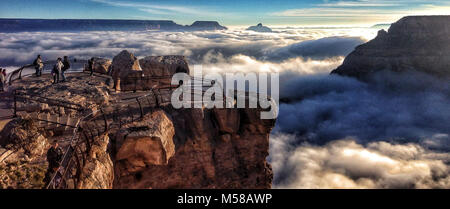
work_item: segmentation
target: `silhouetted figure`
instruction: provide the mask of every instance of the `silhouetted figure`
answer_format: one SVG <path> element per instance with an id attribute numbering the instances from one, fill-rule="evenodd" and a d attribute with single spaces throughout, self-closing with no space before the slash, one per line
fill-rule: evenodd
<path id="1" fill-rule="evenodd" d="M 6 82 L 6 70 L 1 68 L 0 69 L 0 92 L 3 92 L 4 91 L 4 87 Z"/>
<path id="2" fill-rule="evenodd" d="M 37 77 L 41 76 L 42 74 L 42 70 L 44 65 L 41 58 L 41 55 L 38 55 L 36 59 L 34 60 L 33 64 L 35 68 L 36 72 L 35 73 Z"/>
<path id="3" fill-rule="evenodd" d="M 66 71 L 70 68 L 70 64 L 69 60 L 67 56 L 64 56 L 63 66 L 61 74 L 62 78 L 62 82 L 65 82 L 66 81 L 65 72 Z"/>
<path id="4" fill-rule="evenodd" d="M 49 164 L 47 171 L 45 175 L 44 181 L 46 186 L 49 184 L 53 176 L 57 173 L 59 168 L 60 168 L 60 160 L 61 162 L 63 156 L 63 152 L 59 145 L 57 141 L 56 140 L 47 152 L 47 156 L 48 166 Z"/>
<path id="5" fill-rule="evenodd" d="M 58 58 L 55 65 L 54 66 L 52 72 L 54 80 L 54 84 L 58 83 L 59 81 L 59 75 L 62 74 L 62 69 L 64 66 L 63 62 L 62 64 L 62 59 L 60 58 Z"/>
<path id="6" fill-rule="evenodd" d="M 88 62 L 88 69 L 89 69 L 91 73 L 90 72 L 90 76 L 93 76 L 94 70 L 94 58 L 92 57 Z"/>
<path id="7" fill-rule="evenodd" d="M 47 152 L 47 160 L 49 164 L 49 168 L 59 167 L 59 162 L 61 161 L 63 153 L 61 148 L 59 146 L 58 142 L 54 142 L 54 143 Z"/>

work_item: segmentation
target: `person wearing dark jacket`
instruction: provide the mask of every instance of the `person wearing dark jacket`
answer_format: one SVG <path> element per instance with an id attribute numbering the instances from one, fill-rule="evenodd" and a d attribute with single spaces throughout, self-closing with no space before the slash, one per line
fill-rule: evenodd
<path id="1" fill-rule="evenodd" d="M 62 68 L 61 74 L 62 78 L 62 82 L 65 82 L 66 81 L 65 72 L 66 71 L 70 68 L 70 64 L 69 60 L 67 56 L 64 56 L 63 64 L 64 66 Z"/>
<path id="2" fill-rule="evenodd" d="M 63 156 L 63 152 L 59 145 L 57 141 L 55 141 L 52 146 L 49 149 L 47 152 L 47 160 L 49 165 L 47 171 L 45 175 L 44 182 L 46 187 L 49 183 L 50 183 L 54 175 L 57 174 L 60 167 L 60 160 L 61 162 Z"/>
<path id="3" fill-rule="evenodd" d="M 90 76 L 93 76 L 94 70 L 94 57 L 92 57 L 88 62 L 88 68 L 90 71 Z"/>
<path id="4" fill-rule="evenodd" d="M 62 150 L 59 146 L 58 142 L 54 142 L 53 146 L 47 151 L 47 160 L 49 164 L 49 169 L 50 167 L 53 171 L 53 168 L 58 168 L 59 166 L 59 164 L 63 156 L 63 154 Z"/>
<path id="5" fill-rule="evenodd" d="M 6 82 L 6 70 L 1 68 L 0 69 L 0 92 L 3 92 L 4 91 L 4 87 Z"/>

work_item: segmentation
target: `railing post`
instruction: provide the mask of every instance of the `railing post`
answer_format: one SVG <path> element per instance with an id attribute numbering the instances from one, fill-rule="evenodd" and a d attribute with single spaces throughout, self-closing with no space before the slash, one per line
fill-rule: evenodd
<path id="1" fill-rule="evenodd" d="M 159 107 L 161 105 L 159 103 L 157 94 L 155 92 L 153 88 L 152 91 L 152 92 L 154 96 L 156 104 L 156 107 Z"/>
<path id="2" fill-rule="evenodd" d="M 17 116 L 17 101 L 16 94 L 16 90 L 13 91 L 14 97 L 13 95 L 14 105 L 14 113 L 13 117 L 16 118 Z"/>
<path id="3" fill-rule="evenodd" d="M 19 75 L 18 79 L 21 79 L 22 78 L 21 74 L 22 76 L 23 66 L 19 71 Z"/>
<path id="4" fill-rule="evenodd" d="M 131 116 L 131 122 L 134 122 L 134 115 L 132 111 L 131 112 L 131 108 L 129 104 L 127 107 L 128 107 L 129 112 Z"/>
<path id="5" fill-rule="evenodd" d="M 86 140 L 86 147 L 87 151 L 90 151 L 90 147 L 91 149 L 89 138 L 84 130 L 82 130 L 82 132 Z M 92 136 L 92 133 L 91 134 Z"/>
<path id="6" fill-rule="evenodd" d="M 144 116 L 144 114 L 142 106 L 140 100 L 139 102 L 139 98 L 136 98 L 136 100 L 138 103 L 140 110 L 141 118 L 145 117 Z"/>

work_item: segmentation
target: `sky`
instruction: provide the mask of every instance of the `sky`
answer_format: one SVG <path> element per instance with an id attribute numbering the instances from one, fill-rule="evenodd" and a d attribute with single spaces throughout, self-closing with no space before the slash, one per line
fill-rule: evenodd
<path id="1" fill-rule="evenodd" d="M 197 20 L 215 20 L 226 26 L 237 26 L 254 25 L 260 22 L 267 25 L 324 25 L 328 26 L 339 25 L 368 25 L 380 23 L 391 23 L 405 15 L 437 15 L 450 14 L 450 1 L 446 0 L 335 0 L 210 0 L 16 0 L 12 1 L 0 0 L 0 18 L 32 18 L 55 19 L 149 19 L 172 20 L 180 24 L 190 24 Z"/>

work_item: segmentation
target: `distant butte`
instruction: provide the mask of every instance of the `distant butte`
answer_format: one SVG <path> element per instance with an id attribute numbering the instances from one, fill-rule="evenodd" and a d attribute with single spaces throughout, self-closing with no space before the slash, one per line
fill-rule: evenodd
<path id="1" fill-rule="evenodd" d="M 269 27 L 261 25 L 263 24 L 261 23 L 260 23 L 255 26 L 251 26 L 248 28 L 246 29 L 249 30 L 259 32 L 272 32 L 272 28 L 271 30 Z"/>

